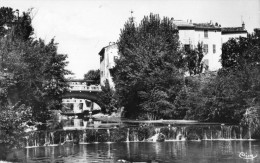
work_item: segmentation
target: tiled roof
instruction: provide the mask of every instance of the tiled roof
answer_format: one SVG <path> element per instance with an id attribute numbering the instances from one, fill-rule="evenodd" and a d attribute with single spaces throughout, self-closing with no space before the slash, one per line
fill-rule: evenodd
<path id="1" fill-rule="evenodd" d="M 233 33 L 247 33 L 247 31 L 242 27 L 223 27 L 222 29 L 221 27 L 222 34 Z"/>
<path id="2" fill-rule="evenodd" d="M 211 30 L 209 29 L 216 30 L 220 30 L 220 27 L 218 26 L 216 26 L 210 23 L 191 23 L 179 20 L 174 20 L 173 22 L 178 28 L 179 29 L 198 29 L 198 30 L 202 29 L 205 30 L 203 29 Z"/>

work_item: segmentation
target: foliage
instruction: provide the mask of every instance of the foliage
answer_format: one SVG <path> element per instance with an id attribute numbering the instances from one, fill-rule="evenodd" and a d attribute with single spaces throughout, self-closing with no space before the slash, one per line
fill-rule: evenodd
<path id="1" fill-rule="evenodd" d="M 20 16 L 19 10 L 17 10 L 13 11 L 13 9 L 9 7 L 1 7 L 0 10 L 0 37 L 3 37 L 9 34 L 11 34 L 12 38 L 18 38 L 24 41 L 28 40 L 31 36 L 33 33 L 33 28 L 31 24 L 32 19 L 31 18 L 30 13 L 31 13 L 29 9 L 27 12 L 23 12 Z"/>
<path id="2" fill-rule="evenodd" d="M 93 80 L 93 84 L 100 84 L 100 70 L 99 69 L 97 70 L 89 70 L 84 76 L 84 80 Z"/>
<path id="3" fill-rule="evenodd" d="M 245 113 L 244 114 L 242 119 L 241 120 L 240 124 L 243 126 L 245 126 L 252 129 L 255 129 L 259 127 L 260 123 L 258 110 L 260 109 L 258 106 L 258 108 L 256 107 L 249 107 L 251 108 L 247 108 Z"/>
<path id="4" fill-rule="evenodd" d="M 162 19 L 157 15 L 150 14 L 149 16 L 145 16 L 138 26 L 133 22 L 133 18 L 129 18 L 121 32 L 118 44 L 120 57 L 116 62 L 116 66 L 114 70 L 113 77 L 115 84 L 116 91 L 120 105 L 125 107 L 126 116 L 130 117 L 134 117 L 146 114 L 146 119 L 151 118 L 153 119 L 174 117 L 174 110 L 175 108 L 174 101 L 184 83 L 183 80 L 183 73 L 185 69 L 185 64 L 184 53 L 179 49 L 178 34 L 176 28 L 170 19 L 166 17 Z"/>
<path id="5" fill-rule="evenodd" d="M 58 109 L 61 107 L 61 95 L 65 90 L 67 85 L 64 76 L 69 73 L 64 67 L 68 64 L 65 61 L 66 55 L 57 54 L 57 46 L 53 39 L 49 44 L 45 44 L 43 40 L 39 39 L 40 40 L 21 42 L 23 41 L 17 40 L 13 41 L 12 43 L 8 45 L 10 49 L 5 55 L 8 56 L 1 64 L 6 73 L 13 77 L 10 79 L 4 78 L 0 83 L 2 87 L 6 90 L 2 96 L 5 96 L 11 105 L 18 101 L 22 104 L 32 107 L 32 109 L 34 120 L 44 122 L 48 119 L 49 110 Z M 8 48 L 5 45 L 3 48 L 4 49 Z"/>
<path id="6" fill-rule="evenodd" d="M 260 43 L 259 36 L 255 33 L 246 38 L 232 39 L 223 45 L 223 49 L 222 60 L 223 68 L 219 70 L 217 76 L 205 84 L 201 83 L 201 88 L 197 94 L 194 94 L 193 98 L 199 97 L 200 101 L 196 108 L 190 108 L 188 117 L 193 115 L 197 118 L 202 121 L 206 121 L 234 123 L 244 123 L 248 117 L 246 119 L 245 114 L 248 109 L 254 107 L 259 108 L 260 90 L 260 68 L 259 61 Z M 256 112 L 251 112 L 253 116 Z"/>
<path id="7" fill-rule="evenodd" d="M 254 34 L 248 34 L 248 37 L 244 38 L 246 37 L 233 38 L 229 40 L 225 43 L 223 44 L 222 49 L 221 62 L 223 67 L 226 68 L 233 68 L 242 66 L 253 63 L 259 63 L 260 61 L 260 56 L 255 52 L 259 52 L 260 42 L 260 34 L 256 29 Z"/>
<path id="8" fill-rule="evenodd" d="M 100 94 L 100 99 L 104 105 L 105 109 L 106 110 L 102 110 L 102 112 L 111 114 L 112 112 L 117 110 L 118 107 L 117 102 L 115 96 L 115 92 L 110 86 L 108 80 L 106 80 L 105 83 L 105 85 L 101 87 L 102 91 Z"/>
<path id="9" fill-rule="evenodd" d="M 1 7 L 0 10 L 0 90 L 0 102 L 1 106 L 0 111 L 7 115 L 6 120 L 1 121 L 0 125 L 4 126 L 8 125 L 8 133 L 2 133 L 6 138 L 7 143 L 9 143 L 8 147 L 12 147 L 14 146 L 12 142 L 13 139 L 20 136 L 23 128 L 19 127 L 24 120 L 19 120 L 19 116 L 23 116 L 23 112 L 29 112 L 27 119 L 30 119 L 30 123 L 42 122 L 45 123 L 50 117 L 50 111 L 52 110 L 61 108 L 62 93 L 66 90 L 67 85 L 64 76 L 71 73 L 64 68 L 67 64 L 65 55 L 57 53 L 57 45 L 53 39 L 47 44 L 41 39 L 32 39 L 33 30 L 31 22 L 30 12 L 25 12 L 19 16 L 19 12 L 16 13 L 10 8 Z M 8 137 L 13 134 L 13 137 Z M 22 110 L 18 108 L 23 108 Z"/>
<path id="10" fill-rule="evenodd" d="M 23 140 L 23 136 L 25 136 L 24 130 L 26 126 L 24 125 L 28 122 L 32 115 L 31 108 L 29 108 L 24 105 L 19 105 L 21 106 L 12 107 L 14 106 L 9 106 L 6 108 L 2 108 L 0 111 L 0 146 L 4 147 L 8 149 L 13 148 L 17 148 L 22 147 L 24 141 Z"/>
<path id="11" fill-rule="evenodd" d="M 187 64 L 189 65 L 187 65 L 190 75 L 194 75 L 202 73 L 204 64 L 203 66 L 202 60 L 204 56 L 202 47 L 202 43 L 198 43 L 197 47 L 195 49 L 191 49 L 191 48 L 186 49 L 186 53 L 187 57 L 186 56 Z"/>

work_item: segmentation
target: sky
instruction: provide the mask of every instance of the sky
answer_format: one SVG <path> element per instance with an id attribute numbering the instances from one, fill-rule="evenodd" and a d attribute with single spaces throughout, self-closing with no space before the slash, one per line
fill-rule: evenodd
<path id="1" fill-rule="evenodd" d="M 133 11 L 132 16 L 134 17 L 137 24 L 141 21 L 144 16 L 151 13 L 158 14 L 162 17 L 165 16 L 179 20 L 191 20 L 195 23 L 218 22 L 223 27 L 236 27 L 241 26 L 243 20 L 248 31 L 252 32 L 254 28 L 260 28 L 260 0 L 0 0 L 0 7 L 12 7 L 14 10 L 18 8 L 20 12 L 33 8 L 32 13 L 33 19 L 32 23 L 34 28 L 34 37 L 43 39 L 48 43 L 53 37 L 58 44 L 58 53 L 68 55 L 68 64 L 67 69 L 74 73 L 73 77 L 79 79 L 83 78 L 85 73 L 91 70 L 100 69 L 99 54 L 100 50 L 111 42 L 115 42 L 119 40 L 120 31 L 129 17 L 131 16 L 131 11 Z"/>

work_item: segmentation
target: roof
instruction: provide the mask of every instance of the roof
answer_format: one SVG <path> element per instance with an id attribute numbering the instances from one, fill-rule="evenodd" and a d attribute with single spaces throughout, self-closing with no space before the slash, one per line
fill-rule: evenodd
<path id="1" fill-rule="evenodd" d="M 79 79 L 66 79 L 67 82 L 93 82 L 95 80 L 91 80 Z"/>
<path id="2" fill-rule="evenodd" d="M 243 27 L 223 27 L 222 29 L 221 27 L 222 34 L 226 34 L 239 33 L 247 33 L 247 29 L 246 31 Z"/>
<path id="3" fill-rule="evenodd" d="M 213 23 L 194 23 L 195 29 L 201 29 L 205 30 L 203 29 L 212 30 L 210 29 L 215 30 L 219 30 L 220 31 L 221 30 L 220 26 L 212 24 Z"/>
<path id="4" fill-rule="evenodd" d="M 197 23 L 187 22 L 180 20 L 174 20 L 173 23 L 174 24 L 176 25 L 178 29 L 187 29 L 202 30 L 216 30 L 220 31 L 222 29 L 218 26 L 214 25 L 211 23 Z"/>
<path id="5" fill-rule="evenodd" d="M 110 42 L 108 46 L 103 47 L 99 53 L 97 54 L 102 55 L 103 55 L 105 51 L 105 49 L 116 45 L 118 44 L 114 42 Z"/>

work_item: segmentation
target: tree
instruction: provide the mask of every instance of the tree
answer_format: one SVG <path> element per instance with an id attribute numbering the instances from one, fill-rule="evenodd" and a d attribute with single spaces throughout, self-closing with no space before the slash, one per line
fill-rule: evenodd
<path id="1" fill-rule="evenodd" d="M 257 29 L 253 34 L 248 34 L 248 37 L 244 38 L 246 37 L 233 38 L 224 43 L 222 47 L 221 62 L 223 67 L 225 68 L 229 68 L 240 67 L 248 64 L 255 63 L 259 63 L 260 61 L 260 56 L 255 52 L 259 52 L 260 42 L 260 34 Z"/>
<path id="2" fill-rule="evenodd" d="M 115 68 L 113 71 L 113 78 L 115 82 L 115 87 L 118 98 L 119 104 L 125 107 L 126 116 L 131 117 L 144 116 L 144 118 L 151 118 L 153 119 L 173 117 L 175 108 L 174 101 L 179 92 L 184 84 L 183 75 L 185 68 L 184 52 L 180 50 L 178 39 L 178 33 L 174 25 L 170 19 L 166 17 L 162 19 L 160 19 L 159 15 L 150 14 L 149 16 L 145 16 L 137 27 L 131 18 L 128 20 L 121 31 L 120 37 L 118 43 L 120 57 L 116 62 Z"/>
<path id="3" fill-rule="evenodd" d="M 97 70 L 90 70 L 85 74 L 84 75 L 84 80 L 92 80 L 93 82 L 93 84 L 100 84 L 100 70 L 99 69 Z"/>
<path id="4" fill-rule="evenodd" d="M 7 34 L 11 34 L 13 38 L 14 37 L 24 40 L 24 41 L 29 39 L 32 36 L 33 32 L 33 28 L 31 24 L 31 22 L 32 20 L 30 15 L 31 11 L 29 9 L 27 12 L 23 12 L 20 16 L 19 10 L 17 10 L 13 11 L 13 9 L 9 7 L 1 7 L 0 10 L 0 37 L 6 36 Z"/>
<path id="5" fill-rule="evenodd" d="M 101 87 L 102 91 L 101 93 L 100 91 L 100 99 L 104 105 L 105 109 L 104 107 L 105 110 L 102 110 L 103 113 L 107 113 L 111 114 L 112 112 L 117 110 L 118 107 L 117 102 L 115 97 L 116 95 L 115 96 L 115 92 L 110 86 L 108 80 L 106 80 L 105 83 L 105 85 Z"/>
<path id="6" fill-rule="evenodd" d="M 4 98 L 0 99 L 2 109 L 3 108 L 8 108 L 8 106 L 21 105 L 25 105 L 26 108 L 31 108 L 32 112 L 32 121 L 45 122 L 49 117 L 49 111 L 53 109 L 57 109 L 61 108 L 62 93 L 66 90 L 67 84 L 64 76 L 71 73 L 65 69 L 67 62 L 65 61 L 67 56 L 62 54 L 57 54 L 57 45 L 53 39 L 47 44 L 41 39 L 32 39 L 31 37 L 33 29 L 31 23 L 30 12 L 24 13 L 20 16 L 16 16 L 12 9 L 8 8 L 1 8 L 0 11 L 2 17 L 0 17 L 1 27 L 2 36 L 0 42 L 0 49 L 1 57 L 0 66 L 0 71 L 3 76 L 0 81 L 0 96 Z M 8 26 L 8 28 L 4 27 Z"/>
<path id="7" fill-rule="evenodd" d="M 223 46 L 222 62 L 223 68 L 219 70 L 217 76 L 205 85 L 202 87 L 201 91 L 199 91 L 197 96 L 201 97 L 200 101 L 204 102 L 198 107 L 193 110 L 197 117 L 198 118 L 203 121 L 235 123 L 238 124 L 246 121 L 246 111 L 250 108 L 259 108 L 260 104 L 259 100 L 260 98 L 260 82 L 259 84 L 260 76 L 260 67 L 259 62 L 260 42 L 259 37 L 256 32 L 247 38 L 231 39 L 225 44 Z M 253 115 L 256 112 L 252 112 Z"/>
<path id="8" fill-rule="evenodd" d="M 202 60 L 204 56 L 202 47 L 202 43 L 198 43 L 197 47 L 195 49 L 191 49 L 191 48 L 186 49 L 186 53 L 187 57 L 186 58 L 188 66 L 188 68 L 190 75 L 194 75 L 199 74 L 203 71 L 203 65 Z"/>

